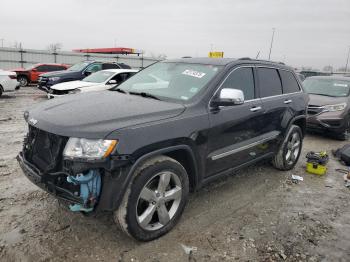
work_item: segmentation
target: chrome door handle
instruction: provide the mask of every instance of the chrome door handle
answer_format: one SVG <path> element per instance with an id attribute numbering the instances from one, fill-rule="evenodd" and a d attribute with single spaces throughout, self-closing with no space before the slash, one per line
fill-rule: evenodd
<path id="1" fill-rule="evenodd" d="M 291 100 L 286 100 L 285 99 L 284 104 L 289 104 L 293 101 Z"/>
<path id="2" fill-rule="evenodd" d="M 259 105 L 258 107 L 254 107 L 250 108 L 250 111 L 255 112 L 262 109 L 261 108 Z"/>

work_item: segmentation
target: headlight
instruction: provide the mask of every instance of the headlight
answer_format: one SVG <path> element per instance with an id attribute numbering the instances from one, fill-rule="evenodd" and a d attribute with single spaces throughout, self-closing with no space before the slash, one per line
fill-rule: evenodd
<path id="1" fill-rule="evenodd" d="M 70 94 L 76 94 L 81 92 L 81 89 L 76 89 L 71 91 L 67 92 Z"/>
<path id="2" fill-rule="evenodd" d="M 51 77 L 50 76 L 49 81 L 57 81 L 61 78 L 59 77 Z"/>
<path id="3" fill-rule="evenodd" d="M 330 112 L 341 111 L 345 109 L 347 105 L 346 103 L 340 103 L 342 104 L 329 105 L 325 105 L 324 107 L 324 111 Z"/>
<path id="4" fill-rule="evenodd" d="M 118 141 L 116 140 L 105 140 L 101 139 L 95 140 L 96 139 L 74 138 L 70 138 L 66 145 L 63 153 L 64 157 L 69 158 L 80 158 L 89 160 L 98 159 L 102 159 L 110 155 L 116 145 Z"/>

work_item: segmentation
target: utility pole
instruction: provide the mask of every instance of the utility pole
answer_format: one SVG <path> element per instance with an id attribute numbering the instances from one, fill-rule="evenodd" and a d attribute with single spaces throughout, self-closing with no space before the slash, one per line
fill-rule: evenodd
<path id="1" fill-rule="evenodd" d="M 116 49 L 117 45 L 116 47 L 117 43 L 117 39 L 115 37 L 114 42 L 114 46 Z"/>
<path id="2" fill-rule="evenodd" d="M 6 39 L 2 38 L 0 39 L 1 43 L 1 46 L 3 49 L 4 45 L 4 40 Z"/>
<path id="3" fill-rule="evenodd" d="M 272 28 L 272 35 L 270 47 L 269 55 L 268 60 L 270 60 L 272 49 L 274 37 L 275 32 L 275 28 Z"/>
<path id="4" fill-rule="evenodd" d="M 349 48 L 347 58 L 345 69 L 345 72 L 347 72 L 348 65 L 350 53 L 350 45 Z"/>

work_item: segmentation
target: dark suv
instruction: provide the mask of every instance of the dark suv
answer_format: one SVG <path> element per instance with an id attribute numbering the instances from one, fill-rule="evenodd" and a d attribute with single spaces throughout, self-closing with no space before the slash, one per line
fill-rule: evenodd
<path id="1" fill-rule="evenodd" d="M 38 80 L 38 88 L 44 91 L 49 92 L 51 86 L 59 83 L 71 81 L 76 80 L 80 80 L 84 78 L 92 73 L 102 70 L 109 69 L 130 69 L 131 67 L 123 63 L 111 63 L 107 62 L 87 61 L 83 61 L 85 62 L 78 63 L 72 66 L 64 71 L 41 74 Z"/>
<path id="2" fill-rule="evenodd" d="M 17 158 L 26 176 L 37 185 L 59 198 L 68 201 L 70 210 L 84 212 L 113 211 L 115 220 L 125 232 L 139 240 L 145 241 L 154 239 L 168 232 L 178 221 L 186 204 L 190 190 L 196 190 L 211 180 L 262 160 L 270 159 L 278 170 L 289 170 L 294 167 L 300 155 L 306 123 L 306 111 L 308 96 L 303 92 L 300 82 L 291 68 L 279 63 L 246 59 L 235 59 L 187 58 L 160 62 L 141 71 L 111 91 L 80 94 L 42 103 L 30 111 L 26 111 L 24 116 L 29 125 L 29 131 L 25 138 L 23 150 Z"/>

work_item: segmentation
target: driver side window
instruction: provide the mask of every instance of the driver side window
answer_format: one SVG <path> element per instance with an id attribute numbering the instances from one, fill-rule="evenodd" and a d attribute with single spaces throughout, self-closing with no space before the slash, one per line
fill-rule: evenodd
<path id="1" fill-rule="evenodd" d="M 249 67 L 243 67 L 235 70 L 231 72 L 223 84 L 222 83 L 221 89 L 225 88 L 242 90 L 244 94 L 244 99 L 246 100 L 250 100 L 255 98 L 255 89 L 253 72 L 253 68 Z"/>

